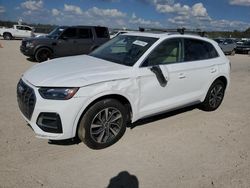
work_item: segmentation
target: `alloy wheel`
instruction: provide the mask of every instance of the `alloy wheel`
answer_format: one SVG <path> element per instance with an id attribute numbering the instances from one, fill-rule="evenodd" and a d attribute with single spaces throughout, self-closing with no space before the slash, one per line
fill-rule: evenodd
<path id="1" fill-rule="evenodd" d="M 211 89 L 209 100 L 209 105 L 214 108 L 215 108 L 220 105 L 220 104 L 222 101 L 224 93 L 223 88 L 223 86 L 219 84 L 217 84 L 217 86 L 216 84 L 212 90 Z"/>
<path id="2" fill-rule="evenodd" d="M 93 119 L 90 128 L 90 134 L 93 140 L 94 140 L 98 143 L 105 143 L 110 142 L 116 138 L 122 127 L 123 123 L 123 118 L 121 112 L 117 109 L 113 107 L 108 107 L 98 112 Z"/>

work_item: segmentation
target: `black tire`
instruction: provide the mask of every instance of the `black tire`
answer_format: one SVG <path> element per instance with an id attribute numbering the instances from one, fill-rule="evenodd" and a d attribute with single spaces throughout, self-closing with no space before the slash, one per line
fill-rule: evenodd
<path id="1" fill-rule="evenodd" d="M 126 130 L 127 118 L 127 111 L 124 105 L 117 100 L 113 99 L 105 99 L 95 103 L 85 113 L 81 119 L 79 125 L 77 132 L 80 139 L 82 141 L 89 147 L 93 149 L 102 149 L 112 145 L 118 141 L 124 134 Z"/>
<path id="2" fill-rule="evenodd" d="M 201 105 L 201 109 L 205 111 L 213 111 L 217 109 L 221 104 L 223 100 L 225 91 L 225 87 L 226 87 L 224 83 L 220 80 L 216 80 L 210 87 L 207 94 L 205 99 Z"/>
<path id="3" fill-rule="evenodd" d="M 13 38 L 11 34 L 9 33 L 4 33 L 3 36 L 4 39 L 7 40 L 11 40 Z"/>
<path id="4" fill-rule="evenodd" d="M 35 55 L 35 59 L 37 62 L 41 62 L 46 61 L 51 58 L 52 54 L 51 50 L 47 48 L 40 48 L 36 51 Z"/>

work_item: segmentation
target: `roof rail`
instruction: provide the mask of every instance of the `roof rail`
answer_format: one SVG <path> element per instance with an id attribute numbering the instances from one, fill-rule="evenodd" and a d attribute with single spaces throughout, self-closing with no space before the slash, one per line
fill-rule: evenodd
<path id="1" fill-rule="evenodd" d="M 180 33 L 181 35 L 188 34 L 196 34 L 202 37 L 205 37 L 206 33 L 205 31 L 201 31 L 200 29 L 194 30 L 187 30 L 187 29 L 183 27 L 184 28 L 170 29 L 163 29 L 151 28 L 147 28 L 139 27 L 139 31 L 142 32 L 150 31 L 151 32 L 157 32 L 155 33 L 161 32 L 176 33 Z"/>

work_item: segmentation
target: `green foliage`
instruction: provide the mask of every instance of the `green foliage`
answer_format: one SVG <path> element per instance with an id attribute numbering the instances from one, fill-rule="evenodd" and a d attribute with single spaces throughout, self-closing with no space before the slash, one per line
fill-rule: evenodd
<path id="1" fill-rule="evenodd" d="M 245 31 L 236 31 L 238 30 L 230 31 L 217 31 L 207 32 L 208 36 L 211 38 L 216 38 L 220 37 L 225 38 L 250 38 L 250 28 L 249 28 Z"/>

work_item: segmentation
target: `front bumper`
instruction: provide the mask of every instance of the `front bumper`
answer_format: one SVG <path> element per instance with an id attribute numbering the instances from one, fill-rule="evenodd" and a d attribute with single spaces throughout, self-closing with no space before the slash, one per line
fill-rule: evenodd
<path id="1" fill-rule="evenodd" d="M 32 48 L 28 48 L 23 45 L 21 45 L 20 48 L 21 53 L 26 56 L 31 57 L 35 56 L 34 55 L 34 49 Z"/>
<path id="2" fill-rule="evenodd" d="M 42 98 L 38 92 L 38 88 L 34 86 L 25 80 L 22 81 L 33 90 L 36 98 L 36 102 L 35 103 L 34 108 L 30 116 L 26 115 L 24 110 L 22 110 L 20 106 L 20 101 L 19 106 L 21 113 L 23 117 L 31 127 L 39 138 L 42 138 L 54 140 L 60 140 L 67 139 L 75 137 L 75 132 L 74 128 L 77 125 L 78 121 L 77 117 L 79 117 L 79 113 L 82 107 L 85 102 L 86 97 L 74 97 L 68 100 L 50 100 Z M 19 89 L 17 85 L 17 91 Z"/>

